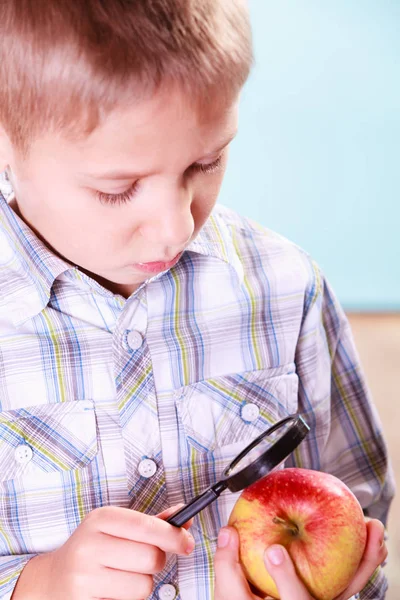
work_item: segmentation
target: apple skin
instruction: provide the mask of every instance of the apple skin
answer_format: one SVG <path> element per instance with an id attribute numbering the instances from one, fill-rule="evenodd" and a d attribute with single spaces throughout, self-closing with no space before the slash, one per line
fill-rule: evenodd
<path id="1" fill-rule="evenodd" d="M 296 468 L 287 468 L 271 473 L 245 490 L 238 499 L 230 515 L 229 524 L 237 529 L 239 536 L 240 560 L 247 578 L 259 591 L 274 598 L 280 598 L 277 588 L 264 563 L 263 556 L 266 548 L 273 544 L 279 544 L 285 546 L 294 563 L 298 575 L 316 600 L 332 600 L 346 589 L 358 568 L 366 546 L 367 532 L 363 511 L 356 497 L 344 483 L 332 475 L 318 471 Z"/>

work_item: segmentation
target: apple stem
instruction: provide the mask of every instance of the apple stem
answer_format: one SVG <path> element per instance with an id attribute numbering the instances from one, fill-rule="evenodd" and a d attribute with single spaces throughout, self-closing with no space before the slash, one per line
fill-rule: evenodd
<path id="1" fill-rule="evenodd" d="M 299 533 L 299 529 L 297 525 L 292 521 L 283 519 L 279 517 L 274 517 L 273 520 L 274 523 L 283 526 L 291 536 L 296 537 L 297 537 Z"/>

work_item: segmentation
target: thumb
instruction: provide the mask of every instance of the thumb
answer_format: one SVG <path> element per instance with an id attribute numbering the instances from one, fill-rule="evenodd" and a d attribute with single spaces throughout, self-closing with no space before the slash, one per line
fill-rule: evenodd
<path id="1" fill-rule="evenodd" d="M 276 545 L 271 545 L 265 552 L 264 559 L 266 568 L 274 580 L 279 592 L 280 600 L 313 600 L 307 589 L 298 577 L 291 559 L 286 549 L 282 546 Z"/>
<path id="2" fill-rule="evenodd" d="M 239 561 L 239 541 L 238 534 L 235 528 L 231 527 L 225 527 L 220 530 L 218 538 L 218 545 L 214 560 L 215 562 L 215 595 L 214 600 L 229 600 L 233 598 L 236 600 L 256 600 L 256 598 L 252 593 L 245 577 Z"/>

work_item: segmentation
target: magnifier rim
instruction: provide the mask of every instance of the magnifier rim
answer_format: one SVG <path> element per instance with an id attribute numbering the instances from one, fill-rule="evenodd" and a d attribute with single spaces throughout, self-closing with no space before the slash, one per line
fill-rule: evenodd
<path id="1" fill-rule="evenodd" d="M 300 414 L 293 414 L 281 420 L 273 425 L 252 441 L 224 470 L 222 479 L 232 492 L 239 491 L 250 485 L 268 473 L 288 456 L 301 442 L 306 436 L 310 429 Z M 292 420 L 292 426 L 269 448 L 251 463 L 236 473 L 229 475 L 229 471 L 233 469 L 246 455 L 266 437 Z"/>

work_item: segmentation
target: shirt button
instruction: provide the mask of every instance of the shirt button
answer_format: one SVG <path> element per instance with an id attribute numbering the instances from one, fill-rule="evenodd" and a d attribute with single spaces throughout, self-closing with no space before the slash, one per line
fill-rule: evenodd
<path id="1" fill-rule="evenodd" d="M 160 600 L 173 600 L 176 596 L 176 588 L 171 584 L 165 584 L 160 587 L 158 591 L 158 595 Z"/>
<path id="2" fill-rule="evenodd" d="M 259 416 L 260 412 L 260 411 L 257 405 L 255 404 L 250 403 L 246 403 L 242 408 L 241 412 L 241 416 L 244 421 L 251 422 L 255 421 Z"/>
<path id="3" fill-rule="evenodd" d="M 137 331 L 133 330 L 128 332 L 127 337 L 127 343 L 131 350 L 137 350 L 141 347 L 143 343 L 143 339 L 142 335 Z"/>
<path id="4" fill-rule="evenodd" d="M 138 470 L 140 475 L 146 478 L 150 478 L 155 474 L 157 470 L 157 466 L 155 462 L 153 460 L 149 459 L 144 459 L 139 463 L 138 468 Z"/>
<path id="5" fill-rule="evenodd" d="M 33 455 L 32 449 L 28 445 L 24 444 L 20 444 L 22 445 L 17 446 L 15 450 L 15 459 L 17 463 L 22 464 L 26 464 L 32 459 Z"/>

